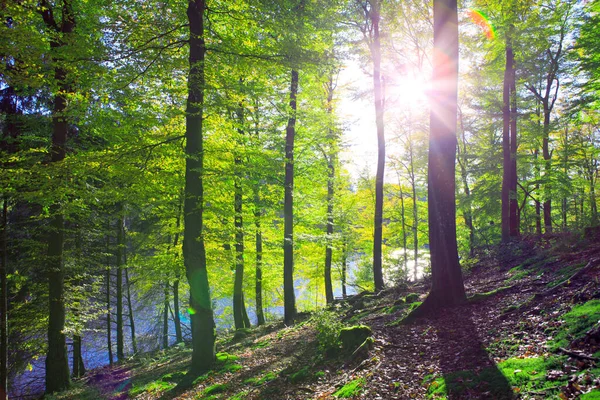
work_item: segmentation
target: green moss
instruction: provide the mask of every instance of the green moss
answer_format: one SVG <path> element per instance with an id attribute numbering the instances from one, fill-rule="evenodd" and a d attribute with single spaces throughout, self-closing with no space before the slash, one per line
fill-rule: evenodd
<path id="1" fill-rule="evenodd" d="M 550 350 L 555 351 L 560 347 L 567 347 L 572 341 L 583 337 L 587 331 L 595 325 L 600 319 L 600 300 L 592 300 L 584 304 L 575 306 L 567 313 L 562 316 L 564 323 L 554 334 L 554 340 L 548 342 L 548 346 Z"/>
<path id="2" fill-rule="evenodd" d="M 309 375 L 310 368 L 307 366 L 305 366 L 298 371 L 290 375 L 289 378 L 290 382 L 295 384 L 306 379 Z"/>
<path id="3" fill-rule="evenodd" d="M 340 329 L 339 337 L 342 344 L 342 348 L 347 351 L 353 351 L 359 347 L 372 333 L 371 328 L 365 325 L 358 325 L 350 327 Z"/>
<path id="4" fill-rule="evenodd" d="M 499 364 L 495 367 L 489 367 L 478 372 L 472 371 L 461 371 L 449 374 L 442 377 L 430 375 L 425 378 L 423 383 L 427 388 L 427 398 L 438 398 L 447 396 L 451 394 L 458 397 L 472 390 L 489 393 L 491 398 L 497 399 L 512 398 L 514 392 L 522 393 L 529 392 L 545 392 L 546 397 L 552 397 L 552 394 L 557 394 L 568 378 L 567 376 L 558 380 L 547 380 L 546 375 L 548 371 L 561 368 L 564 359 L 560 357 L 512 358 Z"/>
<path id="5" fill-rule="evenodd" d="M 413 303 L 418 301 L 420 297 L 420 295 L 416 293 L 410 293 L 404 299 L 406 303 Z"/>
<path id="6" fill-rule="evenodd" d="M 600 390 L 596 389 L 595 389 L 590 392 L 583 394 L 580 398 L 580 400 L 600 400 Z"/>
<path id="7" fill-rule="evenodd" d="M 325 372 L 323 371 L 319 371 L 315 373 L 314 376 L 317 379 L 326 377 L 325 376 Z"/>
<path id="8" fill-rule="evenodd" d="M 263 384 L 276 379 L 277 375 L 273 372 L 268 372 L 260 378 L 253 377 L 245 380 L 244 383 L 247 384 L 258 386 L 263 385 Z"/>
<path id="9" fill-rule="evenodd" d="M 475 302 L 483 300 L 498 294 L 511 288 L 513 287 L 511 286 L 505 286 L 483 293 L 476 293 L 469 297 L 468 296 L 468 301 L 471 302 Z"/>
<path id="10" fill-rule="evenodd" d="M 167 373 L 161 377 L 161 380 L 165 382 L 178 382 L 182 380 L 186 373 L 181 371 L 179 372 Z"/>
<path id="11" fill-rule="evenodd" d="M 204 389 L 203 394 L 205 396 L 213 395 L 219 393 L 221 393 L 227 390 L 227 385 L 225 384 L 218 383 L 213 385 L 212 385 Z"/>
<path id="12" fill-rule="evenodd" d="M 564 267 L 558 271 L 556 275 L 556 279 L 548 283 L 547 286 L 549 288 L 553 287 L 561 283 L 572 275 L 580 269 L 585 266 L 585 263 L 581 263 L 579 264 L 571 265 Z"/>
<path id="13" fill-rule="evenodd" d="M 356 323 L 367 316 L 368 316 L 372 313 L 369 311 L 364 311 L 362 312 L 357 314 L 352 317 L 348 320 L 348 323 L 352 324 Z"/>
<path id="14" fill-rule="evenodd" d="M 334 397 L 339 398 L 351 398 L 360 394 L 363 390 L 364 386 L 366 382 L 364 378 L 360 378 L 351 381 L 347 383 L 333 394 Z"/>
<path id="15" fill-rule="evenodd" d="M 259 341 L 253 344 L 252 347 L 254 349 L 263 348 L 267 347 L 271 344 L 271 340 L 267 339 L 265 340 Z"/>
<path id="16" fill-rule="evenodd" d="M 171 389 L 176 386 L 174 382 L 167 382 L 160 380 L 153 381 L 141 386 L 134 386 L 128 393 L 129 395 L 134 397 L 143 393 L 157 393 L 167 391 Z"/>
<path id="17" fill-rule="evenodd" d="M 242 391 L 228 398 L 230 399 L 227 400 L 242 400 L 246 398 L 248 394 L 248 391 Z"/>
<path id="18" fill-rule="evenodd" d="M 220 373 L 228 373 L 226 372 L 232 373 L 240 370 L 244 367 L 240 364 L 236 363 L 229 363 L 219 370 Z"/>
<path id="19" fill-rule="evenodd" d="M 216 361 L 219 362 L 225 362 L 236 361 L 240 358 L 236 356 L 229 354 L 225 352 L 220 352 L 216 354 Z"/>

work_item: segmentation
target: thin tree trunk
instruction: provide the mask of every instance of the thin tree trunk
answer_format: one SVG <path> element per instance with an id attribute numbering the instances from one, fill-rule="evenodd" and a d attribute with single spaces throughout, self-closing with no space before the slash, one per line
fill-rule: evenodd
<path id="1" fill-rule="evenodd" d="M 73 369 L 73 377 L 77 378 L 81 377 L 86 373 L 85 369 L 82 354 L 82 337 L 76 334 L 73 338 L 73 357 L 72 361 Z"/>
<path id="2" fill-rule="evenodd" d="M 173 318 L 175 327 L 176 339 L 176 343 L 180 343 L 183 342 L 182 328 L 181 324 L 180 311 L 179 290 L 180 280 L 180 274 L 181 273 L 177 272 L 175 280 L 173 284 Z M 181 224 L 181 216 L 183 209 L 183 202 L 184 194 L 181 192 L 180 197 L 178 212 L 176 220 L 176 230 L 174 238 L 173 245 L 176 251 L 178 245 L 180 233 L 179 232 Z"/>
<path id="3" fill-rule="evenodd" d="M 294 269 L 294 253 L 293 226 L 294 221 L 293 210 L 294 168 L 294 147 L 296 116 L 296 99 L 298 91 L 298 82 L 299 78 L 297 70 L 292 69 L 291 74 L 290 97 L 290 115 L 287 126 L 286 131 L 285 164 L 285 185 L 284 208 L 284 317 L 285 324 L 291 324 L 296 316 L 296 303 L 295 299 L 293 269 Z"/>
<path id="4" fill-rule="evenodd" d="M 505 47 L 505 66 L 503 88 L 503 107 L 502 111 L 503 117 L 503 173 L 501 199 L 501 237 L 503 243 L 507 243 L 510 239 L 511 235 L 510 202 L 511 174 L 511 167 L 510 120 L 510 94 L 513 54 L 509 38 L 507 36 Z"/>
<path id="5" fill-rule="evenodd" d="M 509 183 L 510 199 L 509 208 L 510 230 L 510 238 L 516 238 L 520 236 L 520 231 L 519 208 L 517 190 L 518 177 L 517 173 L 517 117 L 518 119 L 517 104 L 516 77 L 514 55 L 511 48 L 510 54 L 511 59 L 510 80 L 510 162 L 510 174 Z M 511 36 L 512 34 L 512 26 L 511 28 Z"/>
<path id="6" fill-rule="evenodd" d="M 384 283 L 382 267 L 382 240 L 383 206 L 383 192 L 384 180 L 385 158 L 384 114 L 384 107 L 383 84 L 381 74 L 381 50 L 379 24 L 380 22 L 380 0 L 371 2 L 371 9 L 369 13 L 372 26 L 373 41 L 370 46 L 373 65 L 373 81 L 374 89 L 375 119 L 377 130 L 378 156 L 377 161 L 375 199 L 374 232 L 373 257 L 373 269 L 375 290 L 380 292 L 384 287 Z"/>
<path id="7" fill-rule="evenodd" d="M 168 282 L 165 282 L 164 287 L 164 298 L 163 305 L 164 309 L 163 316 L 163 322 L 162 343 L 163 349 L 167 349 L 169 347 L 168 328 L 168 322 L 169 300 L 169 286 Z"/>
<path id="8" fill-rule="evenodd" d="M 259 326 L 265 324 L 265 321 L 263 309 L 262 288 L 262 254 L 263 250 L 262 245 L 262 237 L 261 222 L 260 199 L 258 189 L 256 187 L 254 196 L 255 202 L 255 209 L 254 213 L 255 221 L 255 240 L 256 252 L 255 283 L 255 293 L 256 305 L 257 323 Z"/>
<path id="9" fill-rule="evenodd" d="M 7 254 L 8 230 L 8 202 L 6 194 L 3 198 L 1 237 L 1 248 L 2 254 L 0 260 L 0 349 L 0 400 L 7 400 L 8 383 L 7 379 L 8 375 L 8 337 L 7 333 L 8 329 L 8 319 L 7 314 L 8 310 L 7 303 L 8 295 L 7 274 L 8 258 Z"/>
<path id="10" fill-rule="evenodd" d="M 457 252 L 455 206 L 455 175 L 457 103 L 458 59 L 458 21 L 456 0 L 434 0 L 434 36 L 433 87 L 437 89 L 431 100 L 428 181 L 429 232 L 431 257 L 432 285 L 431 291 L 424 303 L 415 312 L 416 314 L 464 302 L 466 298 Z"/>
<path id="11" fill-rule="evenodd" d="M 461 179 L 462 181 L 465 198 L 465 209 L 463 215 L 465 224 L 469 230 L 469 253 L 470 257 L 474 257 L 475 239 L 475 233 L 473 221 L 472 204 L 470 188 L 468 180 L 467 157 L 467 145 L 462 113 L 459 109 L 460 132 L 461 136 L 461 143 L 457 146 L 458 156 L 458 164 L 460 168 Z"/>
<path id="12" fill-rule="evenodd" d="M 413 201 L 413 224 L 412 228 L 413 236 L 414 263 L 413 272 L 413 280 L 416 281 L 418 276 L 418 252 L 419 248 L 418 231 L 419 220 L 418 219 L 418 202 L 416 188 L 416 182 L 414 172 L 414 167 L 412 153 L 412 147 L 411 149 L 411 168 L 412 172 L 411 179 L 411 185 Z"/>
<path id="13" fill-rule="evenodd" d="M 109 365 L 113 365 L 114 362 L 112 348 L 112 326 L 111 303 L 110 288 L 111 274 L 110 259 L 108 255 L 107 255 L 106 274 L 106 297 L 107 315 L 106 319 L 107 323 L 107 345 L 108 349 Z M 106 234 L 106 246 L 105 250 L 107 254 L 109 254 L 110 248 L 110 237 Z M 110 224 L 111 223 L 107 222 L 108 227 L 107 232 L 110 230 Z"/>
<path id="14" fill-rule="evenodd" d="M 124 238 L 124 224 L 123 207 L 120 203 L 117 207 L 118 218 L 117 221 L 117 237 L 116 260 L 116 323 L 116 332 L 117 358 L 120 363 L 124 360 L 124 344 L 123 321 L 123 292 L 122 288 L 123 280 L 123 260 Z"/>
<path id="15" fill-rule="evenodd" d="M 346 240 L 344 240 L 342 254 L 342 268 L 341 279 L 342 293 L 342 297 L 345 298 L 347 297 L 347 290 L 346 286 L 347 278 L 347 245 Z"/>
<path id="16" fill-rule="evenodd" d="M 540 187 L 539 183 L 536 183 L 535 188 L 536 193 L 535 208 L 536 232 L 536 234 L 541 235 L 542 233 L 541 210 L 541 204 L 539 200 L 539 193 Z M 540 182 L 539 181 L 540 177 L 540 169 L 537 165 L 537 161 L 539 156 L 539 150 L 535 149 L 534 153 L 534 157 L 536 164 L 535 170 L 536 174 L 536 181 Z"/>
<path id="17" fill-rule="evenodd" d="M 324 154 L 327 164 L 328 175 L 327 180 L 327 212 L 326 243 L 324 278 L 326 297 L 326 303 L 331 304 L 334 299 L 331 274 L 333 246 L 332 239 L 334 231 L 334 195 L 335 173 L 336 150 L 334 132 L 331 126 L 328 129 L 328 138 L 329 154 Z M 333 77 L 330 77 L 327 89 L 327 114 L 331 118 L 333 110 L 333 105 L 332 105 L 334 89 L 333 81 Z"/>
<path id="18" fill-rule="evenodd" d="M 407 239 L 406 228 L 405 205 L 404 194 L 400 178 L 399 180 L 399 184 L 401 207 L 401 219 L 402 235 L 403 257 L 403 270 L 408 278 L 408 270 Z"/>
<path id="19" fill-rule="evenodd" d="M 131 284 L 128 272 L 129 268 L 125 268 L 124 272 L 125 274 L 126 293 L 127 299 L 129 319 L 131 336 L 132 345 L 133 353 L 137 354 L 138 351 L 137 346 L 137 342 L 135 330 L 135 323 L 133 311 L 131 292 L 130 288 Z"/>
<path id="20" fill-rule="evenodd" d="M 188 94 L 186 114 L 186 167 L 184 213 L 184 230 L 183 253 L 187 277 L 190 287 L 190 314 L 192 329 L 192 360 L 190 370 L 190 376 L 201 374 L 209 369 L 215 358 L 215 329 L 207 270 L 203 228 L 204 195 L 203 184 L 204 163 L 203 142 L 203 116 L 205 81 L 204 67 L 206 48 L 204 37 L 204 13 L 206 9 L 206 0 L 189 0 L 187 11 L 190 31 L 189 45 L 190 49 L 189 60 L 190 69 L 188 77 Z"/>

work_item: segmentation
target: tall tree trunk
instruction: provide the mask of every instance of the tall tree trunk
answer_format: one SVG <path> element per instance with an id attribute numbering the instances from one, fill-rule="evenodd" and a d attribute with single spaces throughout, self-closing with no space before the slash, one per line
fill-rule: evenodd
<path id="1" fill-rule="evenodd" d="M 125 276 L 126 292 L 128 309 L 131 337 L 133 353 L 137 354 L 138 351 L 137 346 L 137 342 L 135 330 L 135 321 L 133 311 L 132 299 L 131 295 L 131 291 L 130 289 L 132 284 L 130 281 L 128 272 L 129 268 L 124 269 Z"/>
<path id="2" fill-rule="evenodd" d="M 254 196 L 255 202 L 255 208 L 254 212 L 255 222 L 255 243 L 256 251 L 255 282 L 255 295 L 256 305 L 257 323 L 259 326 L 265 324 L 265 321 L 263 309 L 262 288 L 262 251 L 263 253 L 262 242 L 261 217 L 260 204 L 260 196 L 257 188 L 256 187 Z"/>
<path id="3" fill-rule="evenodd" d="M 347 297 L 347 290 L 346 286 L 347 278 L 347 260 L 348 256 L 347 251 L 347 244 L 346 240 L 344 240 L 342 252 L 342 268 L 341 279 L 342 293 L 342 297 L 345 298 Z"/>
<path id="4" fill-rule="evenodd" d="M 405 207 L 405 203 L 404 194 L 401 181 L 399 180 L 400 199 L 401 205 L 401 222 L 402 236 L 403 258 L 403 270 L 408 278 L 408 266 L 407 243 L 406 224 Z"/>
<path id="5" fill-rule="evenodd" d="M 64 300 L 64 218 L 59 205 L 55 204 L 51 208 L 52 215 L 48 240 L 48 276 L 49 294 L 48 347 L 45 364 L 46 368 L 45 375 L 46 393 L 50 394 L 68 388 L 70 381 L 67 348 L 64 330 L 66 314 Z M 46 25 L 55 35 L 50 43 L 54 73 L 54 81 L 57 87 L 52 112 L 52 123 L 53 129 L 51 151 L 51 163 L 59 164 L 65 159 L 68 130 L 68 118 L 67 114 L 68 102 L 67 96 L 72 90 L 65 62 L 62 58 L 61 53 L 68 44 L 68 36 L 74 32 L 75 22 L 72 6 L 69 0 L 63 0 L 62 9 L 62 19 L 59 24 L 54 18 L 52 6 L 43 0 L 39 10 Z"/>
<path id="6" fill-rule="evenodd" d="M 180 276 L 179 269 L 173 284 L 173 317 L 175 328 L 176 339 L 176 343 L 180 343 L 183 342 L 182 328 L 181 323 L 179 294 Z M 180 234 L 179 234 L 181 223 L 181 216 L 183 209 L 183 203 L 184 195 L 182 192 L 179 197 L 179 204 L 178 211 L 176 219 L 176 231 L 174 237 L 173 246 L 177 252 L 177 248 Z"/>
<path id="7" fill-rule="evenodd" d="M 472 203 L 471 195 L 468 176 L 468 168 L 467 164 L 468 160 L 467 155 L 467 144 L 463 120 L 463 113 L 459 110 L 460 131 L 461 141 L 457 146 L 458 156 L 458 164 L 460 168 L 461 179 L 462 181 L 465 199 L 465 209 L 463 215 L 465 224 L 469 230 L 469 253 L 470 257 L 474 257 L 475 239 L 475 231 L 473 222 Z"/>
<path id="8" fill-rule="evenodd" d="M 509 37 L 507 37 L 505 47 L 505 66 L 503 88 L 503 107 L 502 111 L 503 117 L 503 172 L 501 200 L 501 232 L 502 242 L 506 243 L 510 240 L 511 234 L 510 202 L 511 176 L 511 166 L 510 119 L 510 94 L 513 58 L 513 52 Z"/>
<path id="9" fill-rule="evenodd" d="M 298 85 L 299 76 L 297 70 L 292 69 L 291 74 L 290 97 L 289 108 L 290 116 L 288 120 L 286 131 L 285 162 L 285 184 L 284 207 L 284 316 L 284 320 L 285 324 L 291 324 L 296 316 L 296 305 L 294 289 L 294 279 L 293 275 L 294 263 L 294 251 L 293 228 L 294 219 L 293 212 L 294 167 L 294 148 L 295 132 Z"/>
<path id="10" fill-rule="evenodd" d="M 418 276 L 418 252 L 419 248 L 418 231 L 419 220 L 418 219 L 418 202 L 416 188 L 416 181 L 414 173 L 414 166 L 413 162 L 412 153 L 411 154 L 411 168 L 412 172 L 411 179 L 411 185 L 413 201 L 413 224 L 412 228 L 413 236 L 414 265 L 413 270 L 413 280 L 416 281 Z"/>
<path id="11" fill-rule="evenodd" d="M 371 20 L 373 40 L 371 44 L 371 56 L 373 63 L 373 78 L 375 113 L 375 119 L 377 130 L 378 156 L 377 161 L 375 199 L 374 232 L 373 257 L 373 269 L 375 290 L 380 292 L 384 287 L 384 283 L 382 267 L 382 240 L 383 206 L 383 192 L 384 180 L 385 158 L 384 114 L 384 105 L 383 84 L 381 74 L 381 50 L 379 25 L 380 21 L 380 0 L 371 1 L 371 8 L 369 15 Z"/>
<path id="12" fill-rule="evenodd" d="M 455 200 L 455 172 L 457 108 L 458 54 L 458 21 L 456 0 L 434 0 L 434 32 L 433 87 L 437 88 L 432 97 L 431 104 L 428 177 L 428 192 L 429 230 L 432 278 L 432 286 L 431 291 L 424 303 L 415 312 L 416 314 L 464 302 L 466 298 L 458 256 L 456 235 Z"/>
<path id="13" fill-rule="evenodd" d="M 167 349 L 169 347 L 168 326 L 168 322 L 169 300 L 169 288 L 170 286 L 168 282 L 164 282 L 164 298 L 163 305 L 164 309 L 163 316 L 163 322 L 162 343 L 163 349 Z"/>
<path id="14" fill-rule="evenodd" d="M 124 360 L 124 344 L 123 321 L 123 292 L 122 288 L 123 280 L 123 271 L 124 231 L 124 225 L 123 206 L 118 203 L 117 208 L 118 217 L 117 222 L 117 237 L 116 260 L 116 336 L 117 358 L 120 363 Z"/>
<path id="15" fill-rule="evenodd" d="M 551 111 L 546 100 L 543 104 L 544 108 L 543 136 L 542 145 L 542 153 L 544 161 L 544 174 L 547 179 L 552 172 L 551 155 L 549 148 L 550 118 Z M 543 213 L 545 233 L 552 233 L 552 223 L 551 214 L 552 204 L 550 196 L 550 183 L 548 182 L 544 184 L 544 190 Z"/>
<path id="16" fill-rule="evenodd" d="M 110 292 L 111 288 L 110 282 L 111 280 L 111 275 L 110 258 L 111 257 L 107 256 L 106 265 L 106 299 L 107 313 L 106 317 L 107 329 L 107 345 L 108 349 L 109 365 L 113 365 L 114 362 L 112 348 L 112 323 L 111 300 Z M 106 234 L 106 244 L 105 251 L 108 256 L 110 249 L 110 237 Z M 107 232 L 109 232 L 111 223 L 107 222 L 108 227 Z"/>
<path id="17" fill-rule="evenodd" d="M 510 230 L 510 238 L 516 238 L 520 236 L 519 206 L 518 202 L 517 187 L 518 178 L 517 173 L 517 120 L 518 116 L 517 107 L 516 76 L 514 55 L 511 46 L 511 51 L 506 55 L 511 57 L 510 80 L 510 141 L 510 172 L 509 183 L 510 199 L 509 208 Z M 511 33 L 512 35 L 512 26 Z"/>
<path id="18" fill-rule="evenodd" d="M 535 188 L 536 193 L 535 206 L 535 214 L 536 230 L 536 234 L 541 235 L 542 233 L 541 210 L 541 204 L 539 200 L 539 193 L 540 187 L 539 183 L 536 183 Z M 539 181 L 540 177 L 540 169 L 537 165 L 537 161 L 539 156 L 539 150 L 535 148 L 534 154 L 534 158 L 536 165 L 535 169 L 535 173 L 536 181 L 540 182 Z"/>
<path id="19" fill-rule="evenodd" d="M 189 0 L 187 10 L 190 32 L 189 45 L 190 49 L 189 60 L 190 69 L 188 77 L 188 95 L 186 113 L 186 167 L 184 213 L 184 231 L 183 254 L 187 277 L 190 287 L 190 314 L 192 329 L 192 361 L 190 369 L 191 376 L 203 373 L 209 369 L 215 358 L 215 329 L 206 264 L 203 225 L 204 195 L 203 184 L 204 163 L 203 144 L 203 116 L 205 81 L 204 67 L 206 48 L 204 37 L 204 13 L 206 9 L 206 0 Z"/>
<path id="20" fill-rule="evenodd" d="M 326 303 L 330 304 L 334 301 L 331 273 L 333 246 L 332 240 L 334 229 L 334 195 L 335 173 L 336 150 L 334 133 L 333 128 L 329 125 L 327 138 L 328 142 L 329 152 L 324 154 L 327 164 L 328 175 L 327 180 L 327 215 L 325 265 L 324 272 L 324 278 L 326 297 Z M 327 89 L 327 103 L 326 110 L 330 118 L 332 117 L 333 107 L 333 98 L 334 88 L 333 77 L 330 77 Z"/>
<path id="21" fill-rule="evenodd" d="M 243 215 L 243 192 L 242 183 L 243 175 L 242 171 L 243 165 L 241 154 L 237 153 L 234 158 L 235 171 L 234 174 L 234 208 L 235 246 L 235 273 L 233 299 L 233 311 L 235 328 L 238 329 L 250 327 L 245 323 L 248 319 L 243 317 L 246 312 L 243 291 L 244 263 L 244 238 Z M 238 140 L 238 146 L 242 145 L 241 135 L 245 132 L 242 129 L 244 117 L 241 105 L 237 112 L 238 123 L 241 127 L 237 129 L 240 136 Z"/>
<path id="22" fill-rule="evenodd" d="M 8 383 L 7 379 L 8 375 L 8 319 L 7 315 L 8 309 L 7 305 L 8 293 L 7 276 L 8 258 L 7 254 L 8 230 L 7 218 L 8 212 L 8 200 L 6 194 L 3 198 L 2 219 L 0 237 L 2 254 L 0 260 L 0 350 L 0 400 L 7 400 Z"/>

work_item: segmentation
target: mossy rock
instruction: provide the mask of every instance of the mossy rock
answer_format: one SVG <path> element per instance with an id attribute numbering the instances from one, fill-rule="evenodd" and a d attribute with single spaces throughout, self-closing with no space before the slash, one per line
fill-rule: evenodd
<path id="1" fill-rule="evenodd" d="M 413 303 L 419 300 L 420 296 L 419 294 L 415 293 L 410 293 L 404 299 L 407 304 Z"/>
<path id="2" fill-rule="evenodd" d="M 395 306 L 401 306 L 405 305 L 406 301 L 404 300 L 406 299 L 400 298 L 396 300 L 395 300 L 393 304 Z"/>
<path id="3" fill-rule="evenodd" d="M 249 328 L 241 328 L 236 330 L 234 335 L 234 339 L 242 339 L 247 337 L 252 334 L 252 330 Z"/>
<path id="4" fill-rule="evenodd" d="M 350 351 L 351 352 L 357 349 L 368 338 L 372 335 L 372 331 L 370 327 L 363 325 L 358 325 L 354 326 L 341 329 L 340 334 L 340 340 L 342 344 L 342 348 L 346 351 Z"/>

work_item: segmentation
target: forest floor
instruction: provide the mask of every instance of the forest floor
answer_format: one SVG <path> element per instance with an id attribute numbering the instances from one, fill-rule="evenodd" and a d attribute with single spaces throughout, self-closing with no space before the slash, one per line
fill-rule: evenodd
<path id="1" fill-rule="evenodd" d="M 235 338 L 231 335 L 218 340 L 219 355 L 214 370 L 195 379 L 192 385 L 182 386 L 192 352 L 183 346 L 140 356 L 117 366 L 91 371 L 70 390 L 55 397 L 61 399 L 309 399 L 357 398 L 375 399 L 600 399 L 600 273 L 600 242 L 581 243 L 572 238 L 557 235 L 550 238 L 527 238 L 520 242 L 495 248 L 480 256 L 478 262 L 465 272 L 465 285 L 470 299 L 465 305 L 407 323 L 401 320 L 427 295 L 428 283 L 402 284 L 376 295 L 364 293 L 339 302 L 328 312 L 307 316 L 293 327 L 275 323 L 247 331 Z M 337 337 L 337 330 L 341 326 L 368 325 L 374 338 L 352 354 L 330 343 L 329 350 L 320 345 L 318 338 Z"/>

